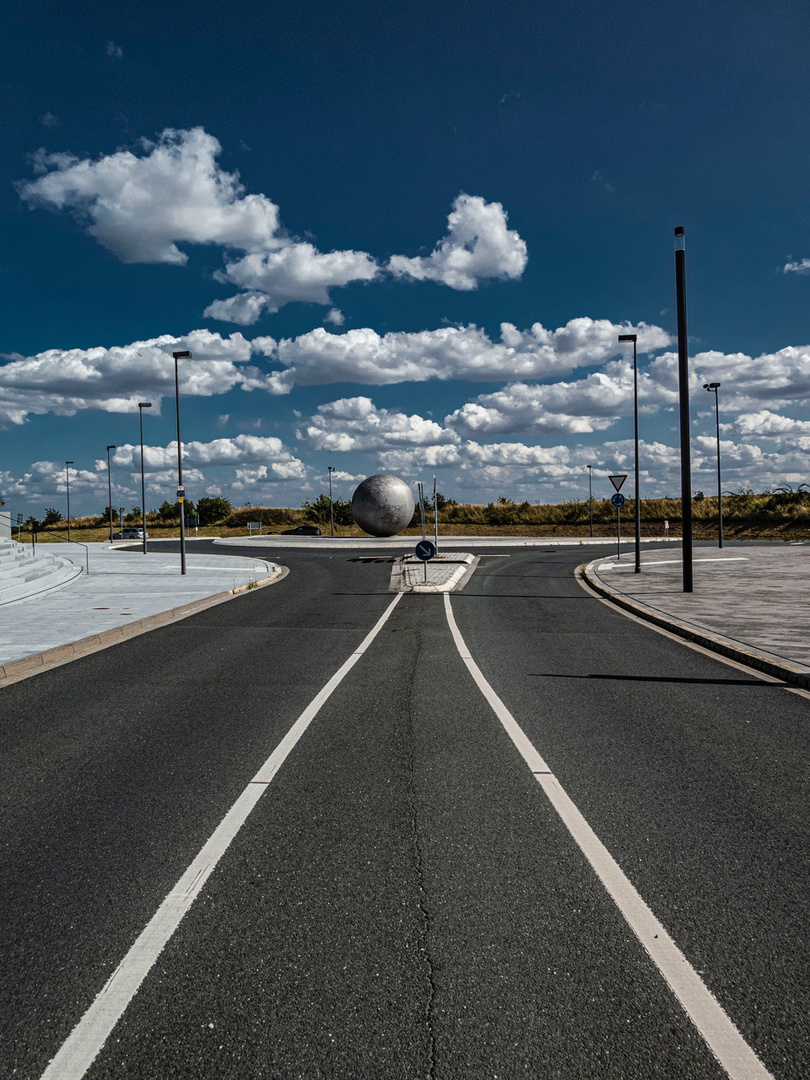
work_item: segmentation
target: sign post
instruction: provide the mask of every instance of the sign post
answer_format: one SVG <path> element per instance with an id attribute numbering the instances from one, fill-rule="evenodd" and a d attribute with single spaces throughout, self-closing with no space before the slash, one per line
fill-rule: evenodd
<path id="1" fill-rule="evenodd" d="M 625 497 L 617 492 L 611 498 L 612 505 L 616 507 L 617 511 L 617 558 L 620 558 L 620 542 L 621 538 L 620 523 L 620 516 L 621 508 L 625 503 Z"/>
<path id="2" fill-rule="evenodd" d="M 620 511 L 625 502 L 625 497 L 620 494 L 620 490 L 627 478 L 627 474 L 616 474 L 608 477 L 615 490 L 615 494 L 611 498 L 611 504 L 617 508 L 617 558 L 620 559 L 620 542 L 621 538 L 620 525 Z"/>
<path id="3" fill-rule="evenodd" d="M 424 579 L 427 583 L 427 562 L 435 556 L 436 552 L 436 546 L 430 541 L 424 538 L 416 545 L 415 554 L 416 558 L 424 562 Z"/>

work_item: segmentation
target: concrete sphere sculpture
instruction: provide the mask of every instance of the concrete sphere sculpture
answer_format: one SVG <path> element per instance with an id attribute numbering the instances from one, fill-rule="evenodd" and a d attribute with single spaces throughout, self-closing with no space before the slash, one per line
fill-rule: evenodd
<path id="1" fill-rule="evenodd" d="M 396 535 L 410 524 L 414 511 L 414 500 L 410 488 L 402 479 L 390 474 L 378 474 L 365 479 L 356 489 L 352 498 L 352 511 L 355 522 L 366 532 L 374 536 L 382 537 Z"/>

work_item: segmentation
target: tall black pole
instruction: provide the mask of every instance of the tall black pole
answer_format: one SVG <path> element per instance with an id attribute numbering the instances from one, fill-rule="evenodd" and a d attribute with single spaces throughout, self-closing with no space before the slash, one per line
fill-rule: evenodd
<path id="1" fill-rule="evenodd" d="M 141 466 L 142 506 L 142 540 L 143 554 L 147 555 L 147 536 L 145 510 L 145 481 L 144 458 L 143 435 L 143 426 L 142 422 L 143 414 L 143 409 L 151 407 L 151 403 L 139 403 L 140 447 Z M 122 537 L 123 535 L 123 524 L 122 526 Z"/>
<path id="2" fill-rule="evenodd" d="M 328 467 L 329 483 L 330 516 L 330 535 L 334 538 L 334 517 L 332 491 L 332 474 L 334 470 L 333 467 Z"/>
<path id="3" fill-rule="evenodd" d="M 717 458 L 717 476 L 718 498 L 719 528 L 719 538 L 718 547 L 723 548 L 723 532 L 722 499 L 721 464 L 720 431 L 719 428 L 719 400 L 718 393 L 719 383 L 709 384 L 708 388 L 714 391 L 716 408 L 716 436 Z"/>
<path id="4" fill-rule="evenodd" d="M 184 505 L 184 492 L 182 468 L 182 451 L 180 425 L 179 390 L 178 359 L 190 359 L 192 355 L 190 351 L 173 352 L 175 367 L 177 443 L 178 453 L 178 499 L 180 514 L 180 536 L 181 576 L 186 574 L 185 526 Z"/>
<path id="5" fill-rule="evenodd" d="M 685 236 L 683 227 L 676 227 L 674 231 L 675 239 L 675 262 L 677 305 L 679 398 L 680 406 L 681 480 L 683 592 L 693 592 L 692 511 L 691 474 L 688 351 L 686 309 L 685 264 Z"/>
<path id="6" fill-rule="evenodd" d="M 634 355 L 634 430 L 635 452 L 635 491 L 634 495 L 635 503 L 635 562 L 634 573 L 641 573 L 640 555 L 641 509 L 639 487 L 639 438 L 637 360 L 637 344 L 635 334 L 633 343 Z"/>
<path id="7" fill-rule="evenodd" d="M 111 473 L 110 450 L 118 448 L 114 445 L 107 445 L 108 481 L 108 501 L 109 531 L 109 538 L 111 543 L 113 539 L 113 512 L 111 490 Z"/>
<path id="8" fill-rule="evenodd" d="M 592 490 L 592 465 L 588 464 L 587 468 L 589 473 L 589 512 L 590 536 L 593 537 L 593 513 Z"/>
<path id="9" fill-rule="evenodd" d="M 69 466 L 74 462 L 70 461 L 66 461 L 66 485 L 67 507 L 67 526 L 68 542 L 70 542 L 71 534 L 71 520 L 70 509 L 69 486 Z"/>
<path id="10" fill-rule="evenodd" d="M 633 358 L 634 390 L 634 462 L 635 484 L 635 527 L 634 531 L 635 537 L 635 557 L 634 572 L 639 574 L 641 569 L 640 556 L 640 508 L 639 485 L 639 440 L 638 407 L 637 354 L 637 334 L 619 335 L 618 342 L 632 342 L 634 351 Z"/>

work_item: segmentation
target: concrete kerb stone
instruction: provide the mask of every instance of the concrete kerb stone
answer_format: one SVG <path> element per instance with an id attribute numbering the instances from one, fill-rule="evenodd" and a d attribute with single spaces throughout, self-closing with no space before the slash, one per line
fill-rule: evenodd
<path id="1" fill-rule="evenodd" d="M 784 660 L 780 662 L 750 646 L 744 646 L 740 643 L 657 611 L 612 589 L 598 578 L 595 568 L 601 559 L 579 566 L 576 571 L 577 578 L 598 594 L 616 606 L 675 635 L 758 671 L 810 691 L 810 673 Z"/>
<path id="2" fill-rule="evenodd" d="M 265 578 L 188 603 L 81 639 L 0 665 L 0 687 L 5 686 L 109 647 L 152 630 L 179 621 L 257 588 L 261 588 L 286 577 L 289 572 L 287 567 L 277 566 L 274 572 Z"/>
<path id="3" fill-rule="evenodd" d="M 442 593 L 462 589 L 481 559 L 468 553 L 439 553 L 433 559 L 425 563 L 411 555 L 397 559 L 392 568 L 390 587 L 391 591 L 413 593 Z"/>

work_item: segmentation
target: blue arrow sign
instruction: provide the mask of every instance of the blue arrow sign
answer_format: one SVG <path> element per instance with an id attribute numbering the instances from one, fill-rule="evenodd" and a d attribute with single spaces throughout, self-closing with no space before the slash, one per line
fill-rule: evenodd
<path id="1" fill-rule="evenodd" d="M 626 500 L 624 496 L 617 492 L 611 497 L 611 501 L 612 505 L 618 509 L 622 507 L 625 504 Z"/>
<path id="2" fill-rule="evenodd" d="M 434 557 L 436 553 L 435 545 L 431 541 L 423 540 L 416 545 L 415 554 L 418 559 L 425 562 L 428 561 Z"/>

